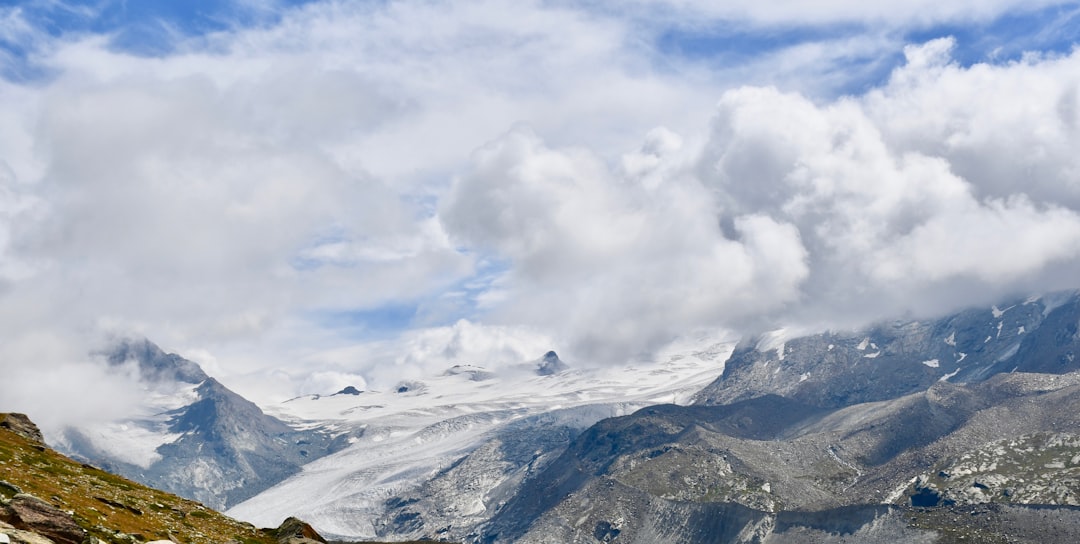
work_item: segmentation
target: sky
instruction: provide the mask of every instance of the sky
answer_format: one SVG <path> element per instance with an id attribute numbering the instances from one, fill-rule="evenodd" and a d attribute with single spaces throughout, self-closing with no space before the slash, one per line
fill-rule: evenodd
<path id="1" fill-rule="evenodd" d="M 342 1 L 2 0 L 0 18 L 0 357 L 15 407 L 27 411 L 111 379 L 88 355 L 118 337 L 142 336 L 198 362 L 226 384 L 263 403 L 352 385 L 386 387 L 464 363 L 495 367 L 536 359 L 552 348 L 573 366 L 621 365 L 649 358 L 674 340 L 723 330 L 739 336 L 784 326 L 807 331 L 853 327 L 884 319 L 929 317 L 1010 297 L 1080 287 L 1080 7 L 1076 1 L 787 1 L 598 0 Z M 105 417 L 122 410 L 120 386 L 80 411 L 84 417 Z"/>

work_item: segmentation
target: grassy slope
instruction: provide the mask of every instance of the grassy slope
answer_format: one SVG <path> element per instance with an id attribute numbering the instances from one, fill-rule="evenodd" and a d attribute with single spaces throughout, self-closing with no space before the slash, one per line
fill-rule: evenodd
<path id="1" fill-rule="evenodd" d="M 106 541 L 113 541 L 117 531 L 148 540 L 172 538 L 181 542 L 200 543 L 221 543 L 234 540 L 247 544 L 276 543 L 276 539 L 251 525 L 234 520 L 190 500 L 150 488 L 90 466 L 81 464 L 6 429 L 0 427 L 0 479 L 15 485 L 25 492 L 38 497 L 63 510 L 73 512 L 75 521 L 93 535 Z M 0 486 L 0 495 L 10 499 L 14 492 Z M 0 414 L 0 422 L 7 418 L 6 414 Z"/>

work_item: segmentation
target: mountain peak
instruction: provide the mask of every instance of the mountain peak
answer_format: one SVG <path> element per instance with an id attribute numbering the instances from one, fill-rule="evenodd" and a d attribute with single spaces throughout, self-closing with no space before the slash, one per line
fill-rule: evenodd
<path id="1" fill-rule="evenodd" d="M 543 376 L 552 375 L 569 369 L 569 366 L 564 363 L 558 356 L 555 351 L 548 351 L 538 362 L 536 372 L 539 375 Z"/>
<path id="2" fill-rule="evenodd" d="M 143 381 L 156 383 L 172 381 L 194 384 L 202 383 L 209 378 L 199 365 L 174 353 L 166 353 L 157 345 L 145 338 L 121 340 L 109 349 L 103 352 L 109 364 L 115 366 L 123 365 L 129 361 L 135 361 L 139 366 L 140 377 Z"/>

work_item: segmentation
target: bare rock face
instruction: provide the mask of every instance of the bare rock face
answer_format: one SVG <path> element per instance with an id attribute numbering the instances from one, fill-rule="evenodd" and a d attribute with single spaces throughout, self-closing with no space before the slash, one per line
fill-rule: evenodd
<path id="1" fill-rule="evenodd" d="M 44 444 L 44 439 L 40 430 L 29 418 L 27 415 L 19 413 L 9 413 L 5 414 L 0 414 L 0 427 L 6 428 L 17 434 L 37 443 Z"/>
<path id="2" fill-rule="evenodd" d="M 17 529 L 28 531 L 42 535 L 59 544 L 81 544 L 86 537 L 85 531 L 77 525 L 71 515 L 31 495 L 25 494 L 18 494 L 9 501 L 6 505 L 0 506 L 0 519 Z"/>
<path id="3" fill-rule="evenodd" d="M 280 544 L 326 544 L 326 540 L 313 529 L 310 525 L 295 517 L 288 517 L 274 532 Z"/>

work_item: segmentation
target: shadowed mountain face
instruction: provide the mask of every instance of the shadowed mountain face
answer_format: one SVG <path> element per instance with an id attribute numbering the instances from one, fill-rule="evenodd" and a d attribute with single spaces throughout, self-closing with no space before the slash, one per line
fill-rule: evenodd
<path id="1" fill-rule="evenodd" d="M 149 341 L 123 341 L 105 355 L 111 365 L 137 363 L 141 380 L 153 391 L 173 393 L 182 406 L 120 423 L 119 430 L 115 426 L 98 429 L 67 429 L 62 446 L 69 454 L 89 460 L 130 478 L 200 501 L 220 509 L 244 500 L 297 472 L 303 464 L 344 447 L 347 437 L 335 438 L 325 432 L 298 430 L 265 413 L 257 406 L 206 375 L 197 364 L 174 354 L 167 354 Z M 135 448 L 152 449 L 153 456 L 144 460 L 135 460 L 123 450 L 130 439 L 150 442 Z"/>
<path id="2" fill-rule="evenodd" d="M 1024 509 L 1031 505 L 1053 505 L 1059 530 L 1080 530 L 1080 514 L 1070 506 L 1080 502 L 1080 373 L 1059 376 L 1018 373 L 998 376 L 977 385 L 934 384 L 929 390 L 892 400 L 833 409 L 813 408 L 781 397 L 767 396 L 720 406 L 660 406 L 600 422 L 574 439 L 562 455 L 522 486 L 512 499 L 473 535 L 479 542 L 606 542 L 936 542 L 944 530 L 941 518 L 911 506 L 939 506 L 996 503 L 1002 506 L 987 511 L 993 526 L 957 524 L 957 534 L 1003 541 L 1006 534 L 1023 543 L 1032 528 Z"/>
<path id="3" fill-rule="evenodd" d="M 772 392 L 815 406 L 836 407 L 890 399 L 926 389 L 937 382 L 974 383 L 1004 372 L 1039 372 L 1060 374 L 1080 369 L 1080 336 L 1076 333 L 1080 316 L 1080 294 L 1066 293 L 1038 299 L 1019 300 L 1000 307 L 964 311 L 936 321 L 895 322 L 856 332 L 831 332 L 786 340 L 780 335 L 767 335 L 741 344 L 727 362 L 722 376 L 696 396 L 698 404 L 719 405 Z"/>

